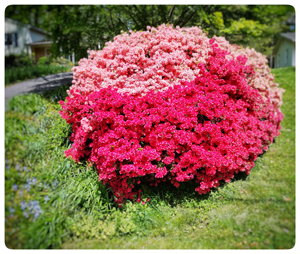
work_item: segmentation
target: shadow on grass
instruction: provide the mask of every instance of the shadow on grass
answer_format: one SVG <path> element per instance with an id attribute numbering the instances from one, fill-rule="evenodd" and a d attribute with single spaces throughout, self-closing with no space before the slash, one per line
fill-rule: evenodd
<path id="1" fill-rule="evenodd" d="M 41 96 L 46 99 L 50 102 L 50 101 L 54 102 L 58 102 L 60 100 L 66 100 L 64 99 L 68 96 L 67 91 L 70 87 L 73 84 L 69 83 L 66 83 L 68 84 L 61 85 L 57 87 L 49 88 L 51 89 L 46 89 L 42 91 L 39 92 L 41 92 Z"/>
<path id="2" fill-rule="evenodd" d="M 143 183 L 143 187 L 146 188 L 143 192 L 145 196 L 150 196 L 150 198 L 155 199 L 161 200 L 168 204 L 172 207 L 183 204 L 188 200 L 192 200 L 196 202 L 200 202 L 204 200 L 208 200 L 213 193 L 218 191 L 218 189 L 223 188 L 227 185 L 237 181 L 245 181 L 248 179 L 248 175 L 244 172 L 240 172 L 236 174 L 229 184 L 222 180 L 218 183 L 221 184 L 216 188 L 205 194 L 198 194 L 195 190 L 195 188 L 199 187 L 199 183 L 195 183 L 195 181 L 186 182 L 180 183 L 180 185 L 177 189 L 170 181 L 162 182 L 156 186 L 151 186 L 146 182 Z M 251 203 L 266 201 L 275 202 L 271 199 L 262 200 L 254 199 L 245 200 L 247 199 L 240 199 L 233 196 L 233 200 L 240 201 Z M 258 158 L 262 158 L 266 152 L 265 150 Z M 261 170 L 258 166 L 256 170 Z M 260 161 L 256 161 L 256 163 L 260 163 Z"/>
<path id="3" fill-rule="evenodd" d="M 32 87 L 29 93 L 36 93 L 40 94 L 47 93 L 49 94 L 49 91 L 58 89 L 64 87 L 69 87 L 72 80 L 72 78 L 63 78 L 63 79 L 51 81 L 43 84 L 38 84 Z"/>

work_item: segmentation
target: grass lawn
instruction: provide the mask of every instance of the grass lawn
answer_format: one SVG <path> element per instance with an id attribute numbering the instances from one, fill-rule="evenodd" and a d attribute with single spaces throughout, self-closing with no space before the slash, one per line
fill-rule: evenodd
<path id="1" fill-rule="evenodd" d="M 5 155 L 6 159 L 5 180 L 5 242 L 7 247 L 13 249 L 38 248 L 89 249 L 289 249 L 295 246 L 295 68 L 283 68 L 272 70 L 275 75 L 275 79 L 285 90 L 281 109 L 284 114 L 281 133 L 265 154 L 258 159 L 249 176 L 239 174 L 233 182 L 224 185 L 206 195 L 198 195 L 191 186 L 180 185 L 178 189 L 168 184 L 154 188 L 149 187 L 145 192 L 151 201 L 145 204 L 128 202 L 120 210 L 109 196 L 110 191 L 98 181 L 98 175 L 83 162 L 79 165 L 64 157 L 64 151 L 71 145 L 68 137 L 71 132 L 70 128 L 59 115 L 60 108 L 58 101 L 66 96 L 66 86 L 40 95 L 34 94 L 14 97 L 9 104 L 10 109 L 5 116 Z"/>

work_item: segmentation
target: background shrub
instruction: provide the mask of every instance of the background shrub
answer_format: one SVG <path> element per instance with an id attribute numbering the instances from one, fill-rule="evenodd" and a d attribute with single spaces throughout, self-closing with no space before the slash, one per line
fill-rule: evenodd
<path id="1" fill-rule="evenodd" d="M 45 57 L 40 57 L 37 64 L 40 65 L 48 65 L 50 63 L 50 59 L 48 57 L 44 56 Z"/>
<path id="2" fill-rule="evenodd" d="M 33 59 L 33 58 L 26 54 L 22 55 L 15 55 L 11 54 L 13 55 L 5 56 L 5 68 L 14 67 L 32 66 L 34 64 Z"/>
<path id="3" fill-rule="evenodd" d="M 5 68 L 5 85 L 7 85 L 25 80 L 56 73 L 67 72 L 71 71 L 71 70 L 74 65 L 72 62 L 67 59 L 61 59 L 59 58 L 53 59 L 46 57 L 41 57 L 37 65 L 35 65 L 32 63 L 27 65 L 24 60 L 24 64 Z"/>

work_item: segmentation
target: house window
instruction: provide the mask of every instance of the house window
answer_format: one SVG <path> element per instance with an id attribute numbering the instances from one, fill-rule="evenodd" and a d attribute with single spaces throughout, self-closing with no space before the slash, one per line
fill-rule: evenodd
<path id="1" fill-rule="evenodd" d="M 5 34 L 5 45 L 12 45 L 12 34 Z"/>
<path id="2" fill-rule="evenodd" d="M 289 63 L 288 62 L 288 49 L 286 49 L 285 54 L 285 64 Z"/>
<path id="3" fill-rule="evenodd" d="M 280 54 L 278 54 L 277 61 L 277 67 L 280 67 Z"/>
<path id="4" fill-rule="evenodd" d="M 17 33 L 11 33 L 9 34 L 5 34 L 5 45 L 12 45 L 16 47 L 18 46 L 18 38 Z"/>

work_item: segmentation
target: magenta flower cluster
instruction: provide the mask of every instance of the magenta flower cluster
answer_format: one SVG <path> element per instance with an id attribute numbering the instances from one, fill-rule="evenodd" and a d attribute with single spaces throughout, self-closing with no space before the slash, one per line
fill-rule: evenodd
<path id="1" fill-rule="evenodd" d="M 179 82 L 161 89 L 156 89 L 157 78 L 154 82 L 155 89 L 147 89 L 141 84 L 141 90 L 121 93 L 118 85 L 94 88 L 89 91 L 77 85 L 71 88 L 66 102 L 60 101 L 62 108 L 61 115 L 73 128 L 71 139 L 74 145 L 64 153 L 77 161 L 84 159 L 95 165 L 99 174 L 99 179 L 110 186 L 114 193 L 116 202 L 121 204 L 127 199 L 141 202 L 141 181 L 146 181 L 155 186 L 161 182 L 169 181 L 178 188 L 182 182 L 195 181 L 199 186 L 194 190 L 201 194 L 205 193 L 218 186 L 221 180 L 228 182 L 239 172 L 249 173 L 257 158 L 279 134 L 280 122 L 284 118 L 277 105 L 270 97 L 249 85 L 249 80 L 256 73 L 252 65 L 247 65 L 247 56 L 237 56 L 218 47 L 214 39 L 208 40 L 209 50 L 204 61 L 199 63 L 194 69 L 195 77 L 191 80 Z M 167 63 L 160 65 L 166 68 Z M 95 81 L 94 85 L 102 82 Z M 117 53 L 112 50 L 111 54 Z"/>

